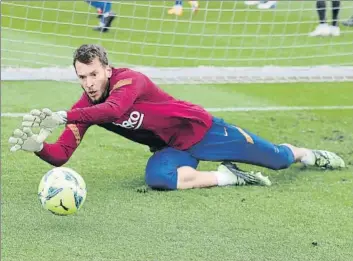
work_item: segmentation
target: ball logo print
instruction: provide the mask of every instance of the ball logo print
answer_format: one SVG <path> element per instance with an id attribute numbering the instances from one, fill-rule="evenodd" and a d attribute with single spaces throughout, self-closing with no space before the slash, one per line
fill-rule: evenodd
<path id="1" fill-rule="evenodd" d="M 131 129 L 135 129 L 135 130 L 139 128 L 140 127 L 142 123 L 144 118 L 144 114 L 137 111 L 132 111 L 130 115 L 128 120 L 123 121 L 120 125 L 120 123 L 115 123 L 113 122 L 114 125 L 120 126 L 124 128 Z"/>

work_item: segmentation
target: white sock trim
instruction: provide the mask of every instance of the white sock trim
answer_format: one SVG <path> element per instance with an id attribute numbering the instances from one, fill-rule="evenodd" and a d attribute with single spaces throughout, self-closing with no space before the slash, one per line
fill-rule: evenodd
<path id="1" fill-rule="evenodd" d="M 308 150 L 308 151 L 305 156 L 301 159 L 301 161 L 303 164 L 311 166 L 315 165 L 316 158 L 315 155 L 312 150 Z"/>
<path id="2" fill-rule="evenodd" d="M 225 173 L 217 171 L 213 171 L 213 172 L 215 175 L 217 180 L 218 186 L 222 186 L 233 185 L 237 183 L 237 178 L 236 176 L 232 174 L 230 175 L 227 173 Z"/>

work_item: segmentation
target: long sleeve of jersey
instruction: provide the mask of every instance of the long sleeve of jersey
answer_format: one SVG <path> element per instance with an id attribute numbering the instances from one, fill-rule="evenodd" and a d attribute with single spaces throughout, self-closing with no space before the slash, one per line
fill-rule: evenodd
<path id="1" fill-rule="evenodd" d="M 82 108 L 76 108 L 67 112 L 67 123 L 76 124 L 87 124 L 91 125 L 96 124 L 101 124 L 113 122 L 120 118 L 133 104 L 138 97 L 143 93 L 145 82 L 144 76 L 136 72 L 129 71 L 129 72 L 119 74 L 119 76 L 111 79 L 110 84 L 111 86 L 109 95 L 105 102 L 93 106 Z"/>
<path id="2" fill-rule="evenodd" d="M 88 126 L 81 124 L 68 124 L 63 132 L 58 139 L 54 144 L 44 143 L 43 149 L 35 154 L 40 157 L 40 158 L 52 165 L 56 166 L 60 166 L 66 163 L 79 145 L 86 130 L 87 130 Z"/>
<path id="3" fill-rule="evenodd" d="M 66 163 L 72 155 L 81 142 L 84 135 L 86 131 L 90 125 L 86 124 L 67 124 L 64 130 L 58 139 L 55 143 L 51 144 L 45 142 L 43 148 L 40 152 L 34 153 L 43 160 L 54 166 L 60 166 Z M 84 94 L 81 98 L 73 107 L 74 108 L 85 106 L 89 103 L 87 98 Z"/>

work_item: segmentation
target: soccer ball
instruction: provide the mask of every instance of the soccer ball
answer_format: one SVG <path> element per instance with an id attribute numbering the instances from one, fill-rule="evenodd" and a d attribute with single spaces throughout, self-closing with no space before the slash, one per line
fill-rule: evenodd
<path id="1" fill-rule="evenodd" d="M 44 209 L 45 209 L 56 215 L 61 215 L 63 216 L 72 214 L 77 212 L 82 206 L 86 198 L 87 191 L 85 182 L 83 178 L 76 172 L 70 168 L 62 167 L 57 167 L 47 172 L 42 178 L 39 185 L 38 190 L 38 194 L 40 202 Z"/>

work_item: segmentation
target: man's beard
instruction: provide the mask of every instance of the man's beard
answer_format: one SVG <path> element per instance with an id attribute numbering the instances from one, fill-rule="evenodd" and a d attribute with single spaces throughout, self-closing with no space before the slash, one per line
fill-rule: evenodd
<path id="1" fill-rule="evenodd" d="M 97 104 L 99 104 L 105 102 L 106 98 L 107 99 L 109 95 L 109 82 L 106 86 L 106 87 L 104 91 L 100 97 L 96 100 L 92 100 L 90 97 L 92 103 L 96 105 Z"/>

